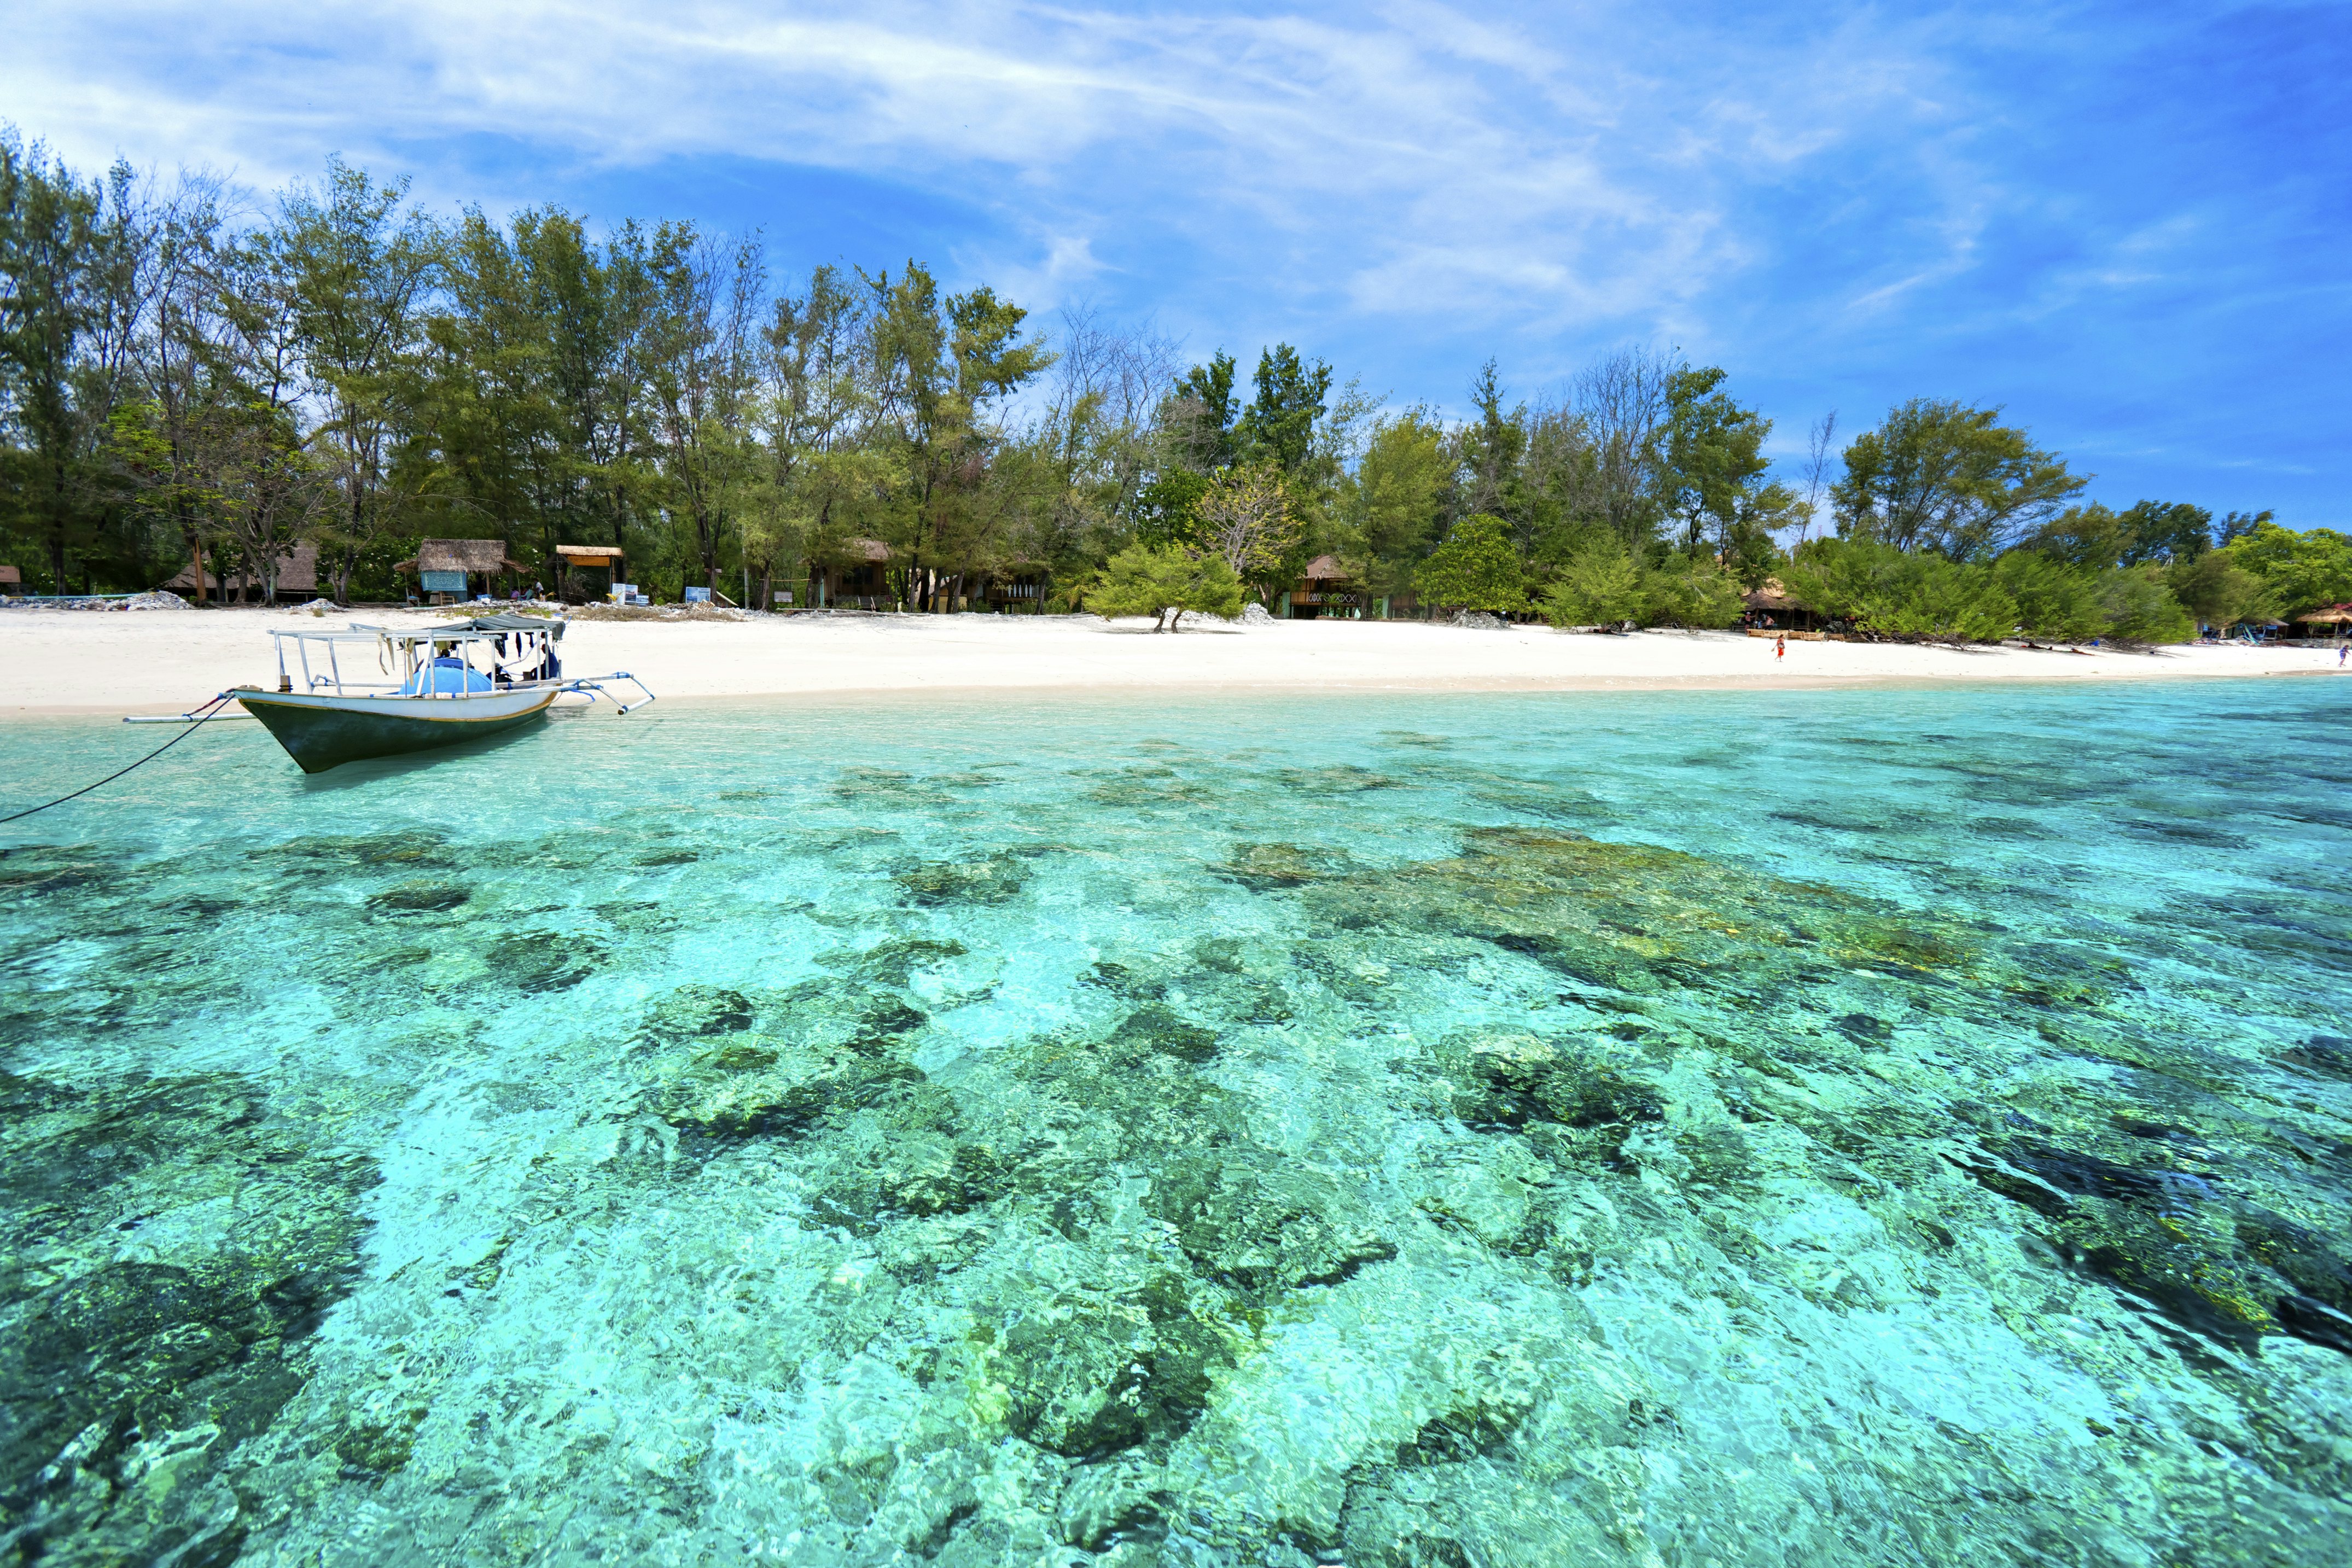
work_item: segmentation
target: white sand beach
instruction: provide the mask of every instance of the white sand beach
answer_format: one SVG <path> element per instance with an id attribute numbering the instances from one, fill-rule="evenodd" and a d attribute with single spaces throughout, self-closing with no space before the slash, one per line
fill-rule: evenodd
<path id="1" fill-rule="evenodd" d="M 1619 637 L 1529 627 L 1486 632 L 1408 622 L 1285 622 L 1152 633 L 1149 622 L 1104 622 L 1093 618 L 809 614 L 717 622 L 575 622 L 562 645 L 568 673 L 634 672 L 664 699 L 978 691 L 1503 690 L 1783 686 L 2024 680 L 2119 680 L 2336 674 L 2334 649 L 2179 646 L 2146 653 L 2095 649 L 2078 653 L 1792 641 L 1778 661 L 1770 642 L 1734 632 L 1645 632 Z M 0 667 L 11 675 L 0 716 L 178 712 L 236 684 L 276 685 L 269 629 L 339 628 L 351 620 L 405 627 L 426 626 L 455 612 L 362 611 L 322 617 L 287 609 L 98 612 L 21 608 L 0 611 Z"/>

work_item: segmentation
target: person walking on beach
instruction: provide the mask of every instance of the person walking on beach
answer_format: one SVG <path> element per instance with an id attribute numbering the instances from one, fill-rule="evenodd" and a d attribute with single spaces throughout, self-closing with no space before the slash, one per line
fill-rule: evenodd
<path id="1" fill-rule="evenodd" d="M 1786 649 L 1786 638 L 1783 634 L 1776 638 L 1775 646 L 1775 657 L 1778 661 L 1785 658 Z"/>

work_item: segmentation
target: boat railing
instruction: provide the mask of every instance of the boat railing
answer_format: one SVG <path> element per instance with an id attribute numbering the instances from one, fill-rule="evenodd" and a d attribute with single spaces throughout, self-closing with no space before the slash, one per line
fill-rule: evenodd
<path id="1" fill-rule="evenodd" d="M 614 702 L 623 714 L 654 700 L 654 694 L 627 671 L 587 677 L 543 676 L 520 673 L 548 667 L 555 637 L 553 630 L 445 628 L 402 632 L 352 622 L 345 631 L 271 629 L 278 657 L 280 691 L 343 696 L 397 696 L 406 699 L 465 701 L 546 689 Z M 341 653 L 363 649 L 373 653 L 380 679 L 347 674 L 341 668 Z M 605 685 L 626 681 L 639 695 L 629 701 Z M 489 683 L 483 689 L 469 689 L 468 674 Z M 517 652 L 500 657 L 500 643 L 520 643 Z M 435 669 L 446 670 L 457 678 L 447 683 L 433 676 Z M 324 671 L 312 665 L 313 647 L 323 654 Z M 479 645 L 483 667 L 477 667 L 472 653 Z M 453 654 L 459 662 L 453 666 L 436 662 Z M 290 643 L 295 655 L 291 669 L 286 654 Z"/>

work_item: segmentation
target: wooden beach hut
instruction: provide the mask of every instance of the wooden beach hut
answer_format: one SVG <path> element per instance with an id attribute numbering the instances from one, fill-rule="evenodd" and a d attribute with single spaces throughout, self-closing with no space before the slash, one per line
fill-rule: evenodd
<path id="1" fill-rule="evenodd" d="M 1749 631 L 1778 632 L 1787 631 L 1810 632 L 1819 631 L 1820 619 L 1811 609 L 1790 595 L 1779 578 L 1769 578 L 1762 585 L 1744 595 Z"/>
<path id="2" fill-rule="evenodd" d="M 162 586 L 168 591 L 200 602 L 209 601 L 223 603 L 261 601 L 268 591 L 260 573 L 240 570 L 228 574 L 226 591 L 214 569 L 218 558 L 207 555 L 207 567 L 199 582 L 194 559 Z M 318 566 L 319 549 L 315 541 L 302 540 L 292 545 L 278 562 L 277 592 L 281 601 L 292 596 L 306 600 L 319 594 Z"/>
<path id="3" fill-rule="evenodd" d="M 23 596 L 24 591 L 22 574 L 18 568 L 11 564 L 0 563 L 0 597 L 15 598 Z"/>
<path id="4" fill-rule="evenodd" d="M 429 539 L 421 540 L 417 557 L 396 564 L 395 571 L 415 574 L 428 603 L 440 604 L 472 598 L 474 578 L 482 579 L 481 591 L 491 591 L 494 578 L 502 572 L 511 579 L 529 570 L 509 557 L 504 544 L 499 539 Z"/>
<path id="5" fill-rule="evenodd" d="M 867 538 L 847 540 L 832 560 L 811 563 L 812 597 L 816 607 L 849 608 L 878 610 L 895 607 L 898 601 L 887 580 L 887 564 L 894 554 L 886 543 Z"/>
<path id="6" fill-rule="evenodd" d="M 604 573 L 603 596 L 608 595 L 613 586 L 625 580 L 625 551 L 618 546 L 566 545 L 556 546 L 557 596 L 567 599 L 586 598 L 585 592 L 576 592 L 571 588 L 570 576 L 573 570 L 594 571 Z"/>
<path id="7" fill-rule="evenodd" d="M 1326 553 L 1311 560 L 1283 599 L 1282 613 L 1289 618 L 1310 619 L 1324 616 L 1344 617 L 1360 614 L 1365 604 L 1364 595 L 1357 590 L 1353 573 L 1334 556 Z"/>

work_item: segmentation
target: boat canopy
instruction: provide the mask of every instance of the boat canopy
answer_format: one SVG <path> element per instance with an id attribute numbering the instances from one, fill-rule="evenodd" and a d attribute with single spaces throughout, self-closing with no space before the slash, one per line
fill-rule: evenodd
<path id="1" fill-rule="evenodd" d="M 418 632 L 417 636 L 446 635 L 465 632 L 547 632 L 556 640 L 562 640 L 565 627 L 563 621 L 503 612 L 467 619 Z"/>

